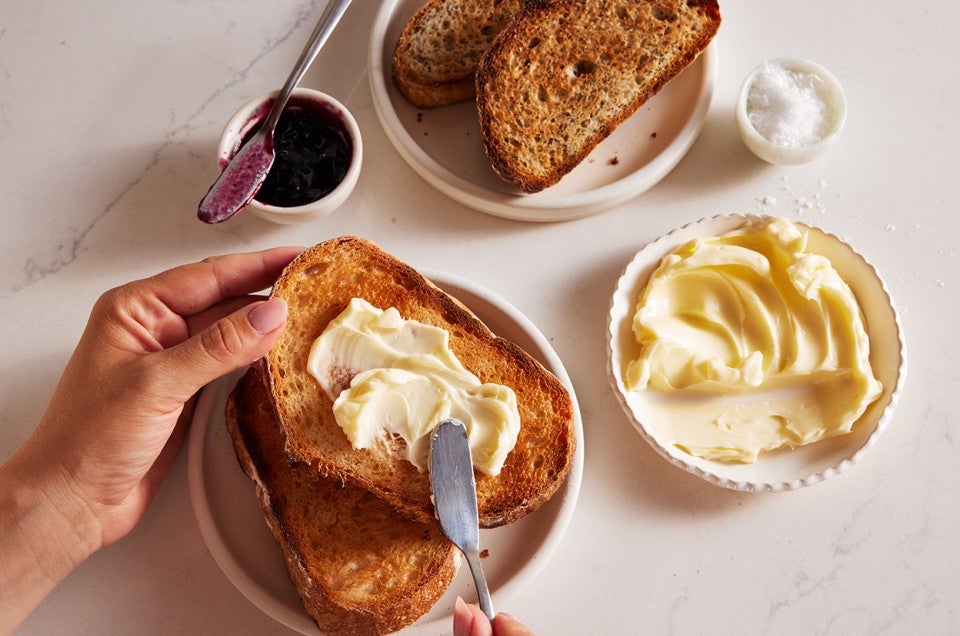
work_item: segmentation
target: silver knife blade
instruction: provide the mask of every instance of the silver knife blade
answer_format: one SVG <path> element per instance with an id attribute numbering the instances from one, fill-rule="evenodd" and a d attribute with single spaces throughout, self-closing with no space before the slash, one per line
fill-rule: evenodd
<path id="1" fill-rule="evenodd" d="M 476 585 L 480 607 L 492 622 L 494 615 L 488 587 L 481 567 L 479 555 L 479 533 L 476 485 L 466 426 L 459 419 L 451 418 L 442 422 L 432 434 L 429 464 L 431 482 L 436 513 L 444 533 L 463 553 L 468 563 Z"/>

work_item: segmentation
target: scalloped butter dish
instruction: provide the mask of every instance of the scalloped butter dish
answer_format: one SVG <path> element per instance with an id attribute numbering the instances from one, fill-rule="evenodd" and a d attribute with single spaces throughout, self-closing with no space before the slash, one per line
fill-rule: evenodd
<path id="1" fill-rule="evenodd" d="M 741 461 L 688 449 L 677 425 L 685 413 L 737 413 L 743 402 L 775 404 L 774 412 L 788 411 L 797 394 L 789 391 L 803 391 L 803 410 L 826 411 L 836 402 L 829 390 L 807 392 L 810 387 L 820 387 L 823 376 L 818 374 L 808 385 L 794 377 L 791 389 L 766 380 L 749 390 L 720 388 L 708 381 L 709 390 L 697 391 L 705 382 L 678 391 L 666 391 L 654 381 L 636 386 L 633 363 L 640 358 L 642 350 L 634 335 L 633 324 L 639 302 L 654 273 L 666 256 L 691 245 L 691 241 L 708 239 L 771 222 L 775 217 L 734 214 L 707 218 L 674 230 L 643 247 L 624 269 L 613 295 L 608 320 L 608 375 L 620 403 L 633 426 L 648 443 L 669 462 L 720 487 L 749 492 L 781 492 L 815 484 L 849 469 L 873 446 L 890 421 L 903 386 L 906 370 L 906 349 L 900 318 L 884 281 L 874 267 L 852 247 L 833 234 L 799 222 L 791 222 L 805 237 L 805 253 L 816 259 L 824 257 L 853 293 L 854 305 L 850 320 L 856 323 L 857 305 L 863 332 L 869 340 L 868 369 L 873 390 L 862 413 L 849 415 L 848 432 L 793 447 L 792 443 Z M 746 378 L 751 374 L 748 363 L 735 370 Z M 704 424 L 724 428 L 723 418 L 717 418 Z M 784 427 L 793 434 L 795 422 Z M 819 424 L 830 425 L 825 416 Z"/>

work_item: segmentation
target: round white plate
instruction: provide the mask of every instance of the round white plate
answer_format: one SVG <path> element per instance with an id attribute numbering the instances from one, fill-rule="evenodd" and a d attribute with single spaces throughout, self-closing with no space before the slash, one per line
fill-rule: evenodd
<path id="1" fill-rule="evenodd" d="M 385 132 L 402 157 L 423 179 L 457 202 L 496 216 L 529 221 L 556 221 L 578 218 L 609 210 L 645 192 L 669 173 L 689 150 L 701 129 L 712 97 L 717 66 L 715 46 L 711 45 L 699 58 L 604 140 L 585 160 L 557 184 L 538 193 L 526 195 L 497 177 L 488 165 L 482 145 L 475 101 L 424 110 L 407 103 L 393 83 L 391 60 L 396 41 L 406 21 L 422 4 L 422 0 L 385 0 L 376 18 L 370 42 L 370 81 L 375 108 Z"/>
<path id="2" fill-rule="evenodd" d="M 650 390 L 628 391 L 623 384 L 623 370 L 639 353 L 631 328 L 637 302 L 650 276 L 664 256 L 692 239 L 715 236 L 734 230 L 747 220 L 761 218 L 755 215 L 730 215 L 704 219 L 671 232 L 642 248 L 626 268 L 613 295 L 608 324 L 609 377 L 621 404 L 636 429 L 660 454 L 672 463 L 717 485 L 742 491 L 782 491 L 808 486 L 840 473 L 856 463 L 875 442 L 888 424 L 902 388 L 906 371 L 906 350 L 899 316 L 885 284 L 873 265 L 838 237 L 802 223 L 795 224 L 809 231 L 808 246 L 812 252 L 826 256 L 853 291 L 862 309 L 871 346 L 870 360 L 874 372 L 883 385 L 883 393 L 863 414 L 849 434 L 793 449 L 762 454 L 754 464 L 727 463 L 694 457 L 677 448 L 669 437 L 657 429 Z"/>
<path id="3" fill-rule="evenodd" d="M 315 634 L 319 631 L 305 611 L 285 571 L 281 554 L 259 508 L 253 484 L 239 467 L 224 421 L 225 400 L 240 375 L 239 371 L 206 387 L 200 396 L 191 430 L 188 455 L 188 480 L 194 512 L 202 536 L 213 557 L 232 583 L 256 606 L 281 623 L 303 634 Z M 495 609 L 508 610 L 510 600 L 535 578 L 557 548 L 573 515 L 581 484 L 584 457 L 582 421 L 572 384 L 562 363 L 542 333 L 512 305 L 477 284 L 446 274 L 425 272 L 426 276 L 469 307 L 495 333 L 518 344 L 559 378 L 568 389 L 573 400 L 577 446 L 570 474 L 556 495 L 538 511 L 502 528 L 480 531 L 481 548 L 490 552 L 483 562 Z M 401 632 L 405 634 L 433 634 L 449 632 L 452 627 L 452 613 L 456 596 L 475 601 L 476 594 L 468 568 L 462 567 L 444 596 L 419 621 Z"/>

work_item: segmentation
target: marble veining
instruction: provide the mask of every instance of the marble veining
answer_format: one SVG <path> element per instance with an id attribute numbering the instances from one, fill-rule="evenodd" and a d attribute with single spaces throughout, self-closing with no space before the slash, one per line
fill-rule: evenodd
<path id="1" fill-rule="evenodd" d="M 198 106 L 196 110 L 183 118 L 181 123 L 165 134 L 162 142 L 155 150 L 147 163 L 137 175 L 120 189 L 114 198 L 100 209 L 82 226 L 70 226 L 66 228 L 68 236 L 58 240 L 52 253 L 45 256 L 32 255 L 27 257 L 22 267 L 22 276 L 7 289 L 0 293 L 0 297 L 6 297 L 21 290 L 50 275 L 56 274 L 70 266 L 84 249 L 87 237 L 105 217 L 121 206 L 126 196 L 140 185 L 162 162 L 162 158 L 166 150 L 196 130 L 196 121 L 202 117 L 210 106 L 226 95 L 231 95 L 236 87 L 244 86 L 250 74 L 262 61 L 303 31 L 311 31 L 317 16 L 325 3 L 320 0 L 298 7 L 293 22 L 282 32 L 269 41 L 248 61 L 222 84 L 213 88 L 209 94 Z M 7 29 L 0 31 L 0 40 L 5 36 Z"/>
<path id="2" fill-rule="evenodd" d="M 419 178 L 396 152 L 378 121 L 367 86 L 369 36 L 381 2 L 355 0 L 304 82 L 344 101 L 359 120 L 367 153 L 357 188 L 337 215 L 300 226 L 276 226 L 246 214 L 214 228 L 194 219 L 196 204 L 216 174 L 215 143 L 230 112 L 253 96 L 279 86 L 325 4 L 323 0 L 273 4 L 249 0 L 124 4 L 122 10 L 92 0 L 58 3 L 6 0 L 0 10 L 0 259 L 0 321 L 7 329 L 0 371 L 0 462 L 33 430 L 99 292 L 121 282 L 214 254 L 289 244 L 308 245 L 343 233 L 369 237 L 417 267 L 443 271 L 480 283 L 515 306 L 543 330 L 573 379 L 584 422 L 586 464 L 576 513 L 562 543 L 535 581 L 499 604 L 541 634 L 706 634 L 867 635 L 960 634 L 960 508 L 956 495 L 960 366 L 956 316 L 960 315 L 956 160 L 960 3 L 932 0 L 913 12 L 893 2 L 861 5 L 815 0 L 799 3 L 723 0 L 716 90 L 702 134 L 673 172 L 641 197 L 595 217 L 561 223 L 534 224 L 500 219 L 457 205 Z M 757 494 L 728 492 L 671 465 L 647 447 L 622 413 L 606 377 L 605 318 L 618 277 L 633 254 L 660 235 L 702 218 L 751 210 L 812 223 L 846 239 L 877 266 L 902 311 L 910 373 L 889 426 L 863 459 L 841 475 L 795 492 Z M 20 634 L 292 634 L 249 601 L 225 577 L 204 543 L 191 510 L 184 453 L 137 531 L 83 564 L 30 617 Z M 790 169 L 762 164 L 739 142 L 731 112 L 742 78 L 763 60 L 780 55 L 804 55 L 834 71 L 847 91 L 850 111 L 842 137 L 820 161 Z"/>

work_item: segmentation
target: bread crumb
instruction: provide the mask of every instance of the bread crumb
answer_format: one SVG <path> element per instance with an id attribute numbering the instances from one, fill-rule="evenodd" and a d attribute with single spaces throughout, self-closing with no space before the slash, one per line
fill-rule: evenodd
<path id="1" fill-rule="evenodd" d="M 619 163 L 619 157 L 615 156 L 608 160 L 608 165 L 618 165 Z"/>
<path id="2" fill-rule="evenodd" d="M 416 116 L 417 121 L 418 123 L 422 122 L 423 118 L 423 114 L 422 112 L 418 112 Z"/>
<path id="3" fill-rule="evenodd" d="M 489 557 L 489 549 L 482 549 L 479 554 L 480 558 L 485 558 Z"/>
<path id="4" fill-rule="evenodd" d="M 657 136 L 657 132 L 655 131 L 651 133 L 650 137 L 652 138 L 656 138 Z"/>

